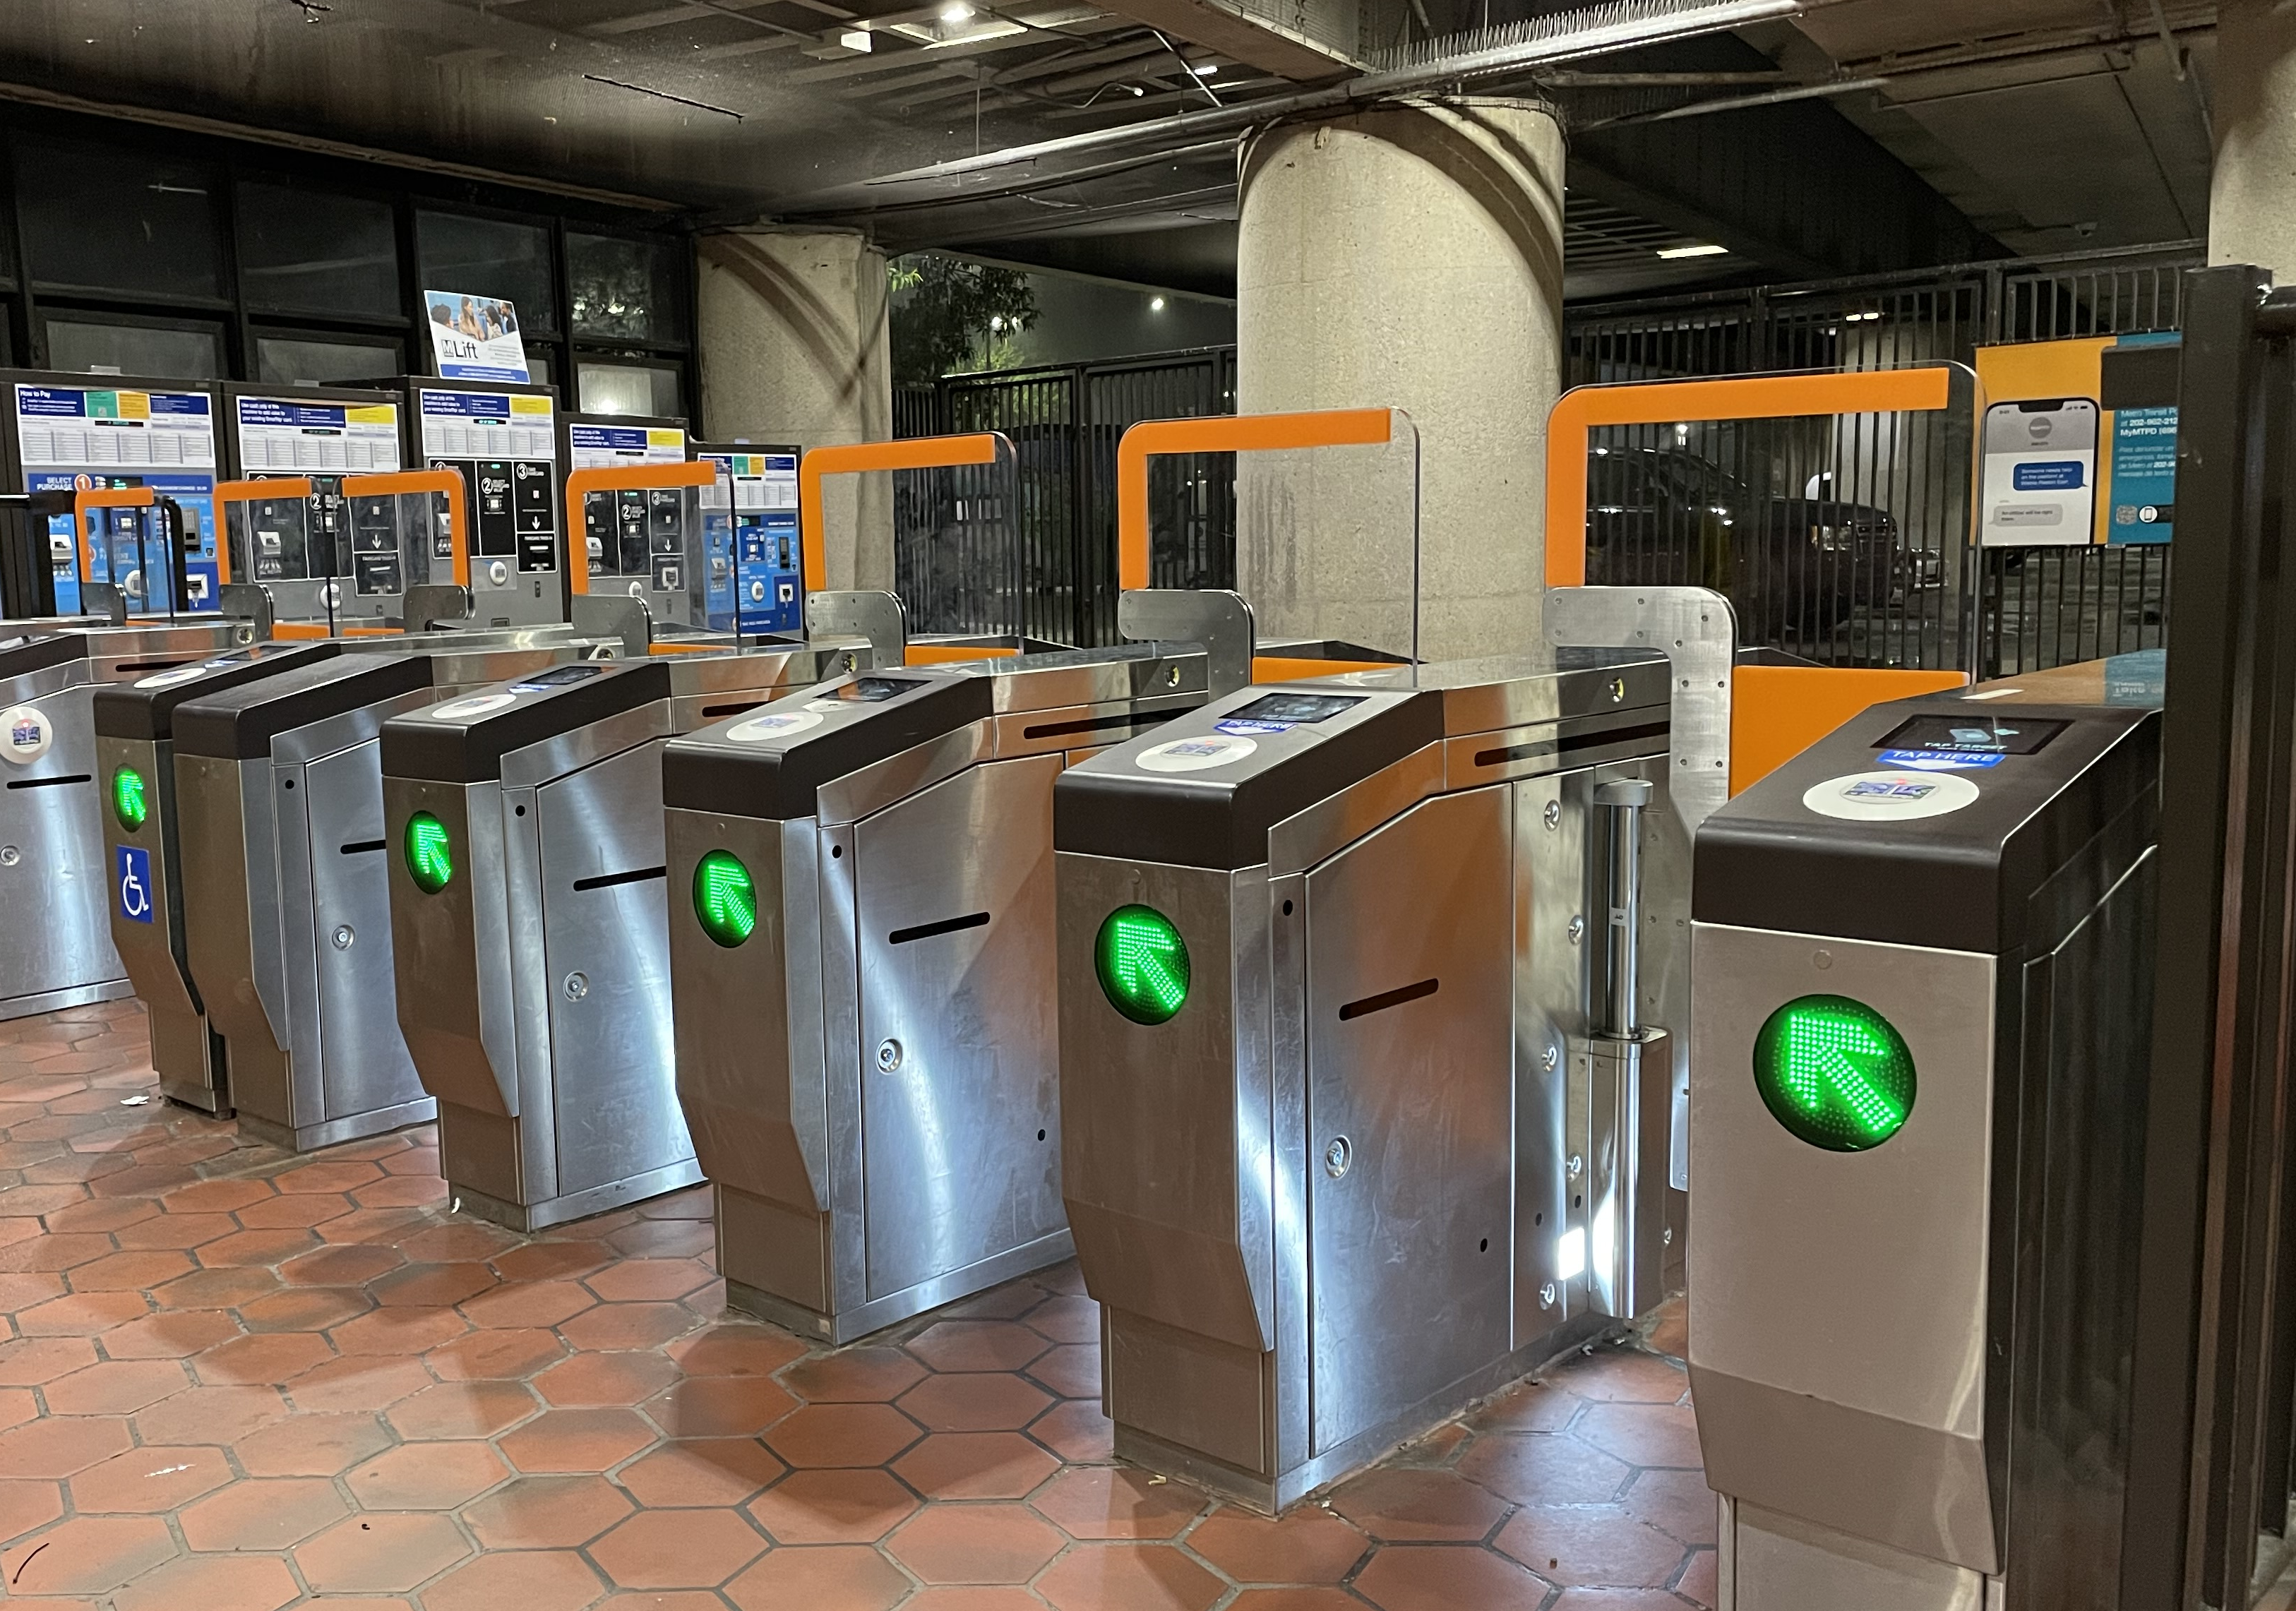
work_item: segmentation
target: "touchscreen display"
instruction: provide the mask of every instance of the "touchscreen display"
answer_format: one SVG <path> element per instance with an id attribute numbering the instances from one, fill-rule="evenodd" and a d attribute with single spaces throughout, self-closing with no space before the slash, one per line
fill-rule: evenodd
<path id="1" fill-rule="evenodd" d="M 1948 751 L 1998 755 L 2029 755 L 2040 750 L 2070 724 L 2061 720 L 2022 720 L 2012 716 L 1923 714 L 1908 719 L 1875 747 L 1892 749 Z"/>
<path id="2" fill-rule="evenodd" d="M 512 685 L 512 691 L 521 693 L 545 691 L 585 680 L 602 674 L 605 667 L 596 663 L 577 663 L 551 668 Z"/>
<path id="3" fill-rule="evenodd" d="M 865 676 L 833 689 L 829 696 L 842 702 L 873 703 L 887 701 L 923 684 L 918 681 Z"/>
<path id="4" fill-rule="evenodd" d="M 1305 724 L 1319 723 L 1364 701 L 1363 697 L 1300 692 L 1270 693 L 1227 714 L 1227 719 Z"/>

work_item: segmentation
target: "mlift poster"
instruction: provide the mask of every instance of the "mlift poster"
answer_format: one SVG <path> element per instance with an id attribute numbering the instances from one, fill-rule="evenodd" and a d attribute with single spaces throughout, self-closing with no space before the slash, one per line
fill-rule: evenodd
<path id="1" fill-rule="evenodd" d="M 529 383 L 530 376 L 514 304 L 507 299 L 437 290 L 424 291 L 437 373 L 441 379 Z"/>

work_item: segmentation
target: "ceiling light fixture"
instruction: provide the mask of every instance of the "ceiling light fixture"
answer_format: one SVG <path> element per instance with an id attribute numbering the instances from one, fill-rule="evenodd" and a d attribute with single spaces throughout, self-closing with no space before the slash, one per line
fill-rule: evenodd
<path id="1" fill-rule="evenodd" d="M 951 4 L 944 6 L 939 14 L 940 21 L 946 24 L 960 24 L 970 20 L 974 14 L 974 8 L 962 0 L 955 0 Z"/>
<path id="2" fill-rule="evenodd" d="M 1675 260 L 1727 255 L 1730 249 L 1721 245 L 1710 243 L 1699 243 L 1658 249 L 1655 255 L 1661 259 Z"/>
<path id="3" fill-rule="evenodd" d="M 848 50 L 862 53 L 870 53 L 873 48 L 872 34 L 865 29 L 847 29 L 838 31 L 835 43 Z"/>
<path id="4" fill-rule="evenodd" d="M 1150 304 L 1151 310 L 1154 312 L 1160 312 L 1166 307 L 1166 298 L 1160 296 L 1152 298 Z"/>

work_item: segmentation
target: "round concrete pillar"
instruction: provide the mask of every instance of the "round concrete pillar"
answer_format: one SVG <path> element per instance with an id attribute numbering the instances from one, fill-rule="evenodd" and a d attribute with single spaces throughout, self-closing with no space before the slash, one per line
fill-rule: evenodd
<path id="1" fill-rule="evenodd" d="M 1561 381 L 1564 141 L 1554 115 L 1540 102 L 1467 97 L 1393 103 L 1325 123 L 1278 126 L 1257 136 L 1242 155 L 1238 255 L 1238 411 L 1251 413 L 1388 405 L 1406 411 L 1421 436 L 1422 654 L 1444 658 L 1527 650 L 1541 640 L 1545 423 Z M 1318 455 L 1243 455 L 1239 463 L 1239 587 L 1256 609 L 1261 635 L 1343 638 L 1398 651 L 1407 646 L 1408 552 L 1398 545 L 1394 454 L 1343 447 Z"/>
<path id="2" fill-rule="evenodd" d="M 2281 284 L 2296 283 L 2296 0 L 2220 0 L 2213 86 L 2215 154 L 2210 201 L 2209 254 L 2210 263 L 2250 263 L 2271 269 Z"/>
<path id="3" fill-rule="evenodd" d="M 699 428 L 710 440 L 795 445 L 802 448 L 890 439 L 892 434 L 888 325 L 889 290 L 885 257 L 855 231 L 753 228 L 699 236 L 697 332 L 702 413 Z M 824 485 L 828 577 L 805 578 L 809 588 L 890 588 L 895 576 L 891 477 L 878 475 L 833 477 Z"/>

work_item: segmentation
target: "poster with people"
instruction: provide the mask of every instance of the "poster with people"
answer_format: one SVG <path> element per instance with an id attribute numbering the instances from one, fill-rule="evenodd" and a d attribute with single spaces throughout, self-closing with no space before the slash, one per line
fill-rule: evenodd
<path id="1" fill-rule="evenodd" d="M 526 383 L 531 380 L 514 304 L 507 299 L 447 291 L 425 290 L 424 298 L 437 372 L 440 378 Z"/>

